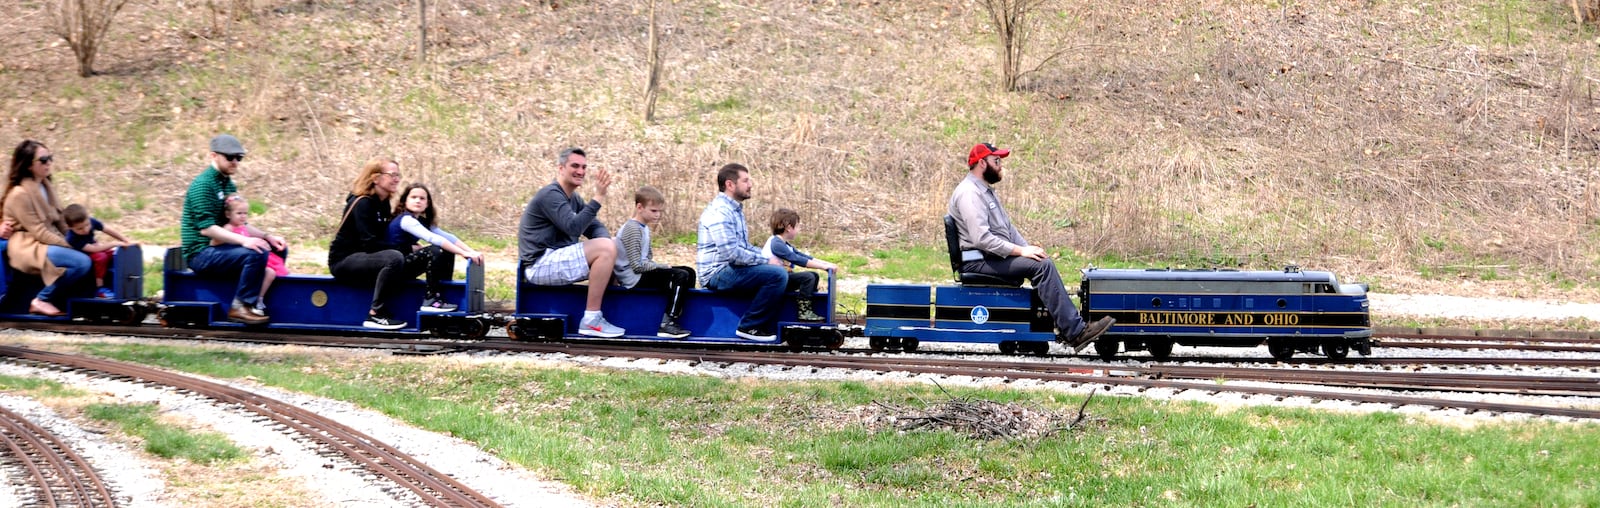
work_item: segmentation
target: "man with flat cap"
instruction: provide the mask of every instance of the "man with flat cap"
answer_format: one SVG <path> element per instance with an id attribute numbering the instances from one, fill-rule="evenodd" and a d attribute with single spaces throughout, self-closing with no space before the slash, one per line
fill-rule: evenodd
<path id="1" fill-rule="evenodd" d="M 246 324 L 263 324 L 269 321 L 265 308 L 265 298 L 261 291 L 269 253 L 275 251 L 286 252 L 287 244 L 283 237 L 269 234 L 251 225 L 247 226 L 248 236 L 228 230 L 225 199 L 238 191 L 232 179 L 247 152 L 240 141 L 230 134 L 219 134 L 210 141 L 208 158 L 211 163 L 188 187 L 182 210 L 181 229 L 182 254 L 191 270 L 202 277 L 237 279 L 236 293 L 227 315 L 229 320 Z"/>
<path id="2" fill-rule="evenodd" d="M 955 220 L 959 234 L 959 245 L 962 252 L 961 272 L 978 273 L 1015 279 L 1027 278 L 1053 317 L 1059 340 L 1078 351 L 1109 329 L 1115 320 L 1105 316 L 1093 323 L 1086 323 L 1071 300 L 1053 262 L 1043 248 L 1029 244 L 1015 227 L 1000 203 L 993 187 L 1002 180 L 1002 160 L 1011 152 L 988 143 L 979 143 L 970 150 L 968 159 L 969 173 L 957 186 L 950 197 L 948 212 Z"/>

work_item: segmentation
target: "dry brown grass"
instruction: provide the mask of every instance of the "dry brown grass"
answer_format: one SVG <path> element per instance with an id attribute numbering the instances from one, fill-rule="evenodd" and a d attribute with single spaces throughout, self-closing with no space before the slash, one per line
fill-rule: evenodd
<path id="1" fill-rule="evenodd" d="M 756 194 L 747 211 L 756 225 L 779 205 L 803 210 L 808 226 L 836 248 L 935 241 L 949 190 L 961 176 L 966 147 L 980 140 L 1017 148 L 1001 186 L 1013 215 L 1034 243 L 1071 248 L 1091 258 L 1121 256 L 1149 264 L 1232 264 L 1264 269 L 1293 262 L 1365 279 L 1437 280 L 1441 274 L 1592 281 L 1599 272 L 1600 189 L 1594 189 L 1600 128 L 1594 28 L 1573 24 L 1568 6 L 1554 2 L 1462 2 L 1423 6 L 1382 2 L 1061 2 L 1053 19 L 1078 48 L 1025 81 L 1022 93 L 996 94 L 992 39 L 976 2 L 680 1 L 663 5 L 665 77 L 654 126 L 639 122 L 647 14 L 638 2 L 529 3 L 468 0 L 430 1 L 430 62 L 415 62 L 415 2 L 255 0 L 255 12 L 214 32 L 206 7 L 141 1 L 125 9 L 100 58 L 107 75 L 84 81 L 62 70 L 72 56 L 24 21 L 10 26 L 16 45 L 0 51 L 0 94 L 6 97 L 0 139 L 40 138 L 62 155 L 68 197 L 125 213 L 117 221 L 137 230 L 172 226 L 182 186 L 200 169 L 199 152 L 214 131 L 234 131 L 251 147 L 241 188 L 272 207 L 256 221 L 306 242 L 326 241 L 346 186 L 361 161 L 376 154 L 397 157 L 407 177 L 435 184 L 447 229 L 510 239 L 527 196 L 551 179 L 555 152 L 579 144 L 620 177 L 602 218 L 614 226 L 627 216 L 632 187 L 655 184 L 673 204 L 661 230 L 686 236 L 713 188 L 711 171 L 737 160 L 755 168 Z M 0 19 L 30 19 L 29 3 L 0 1 Z M 135 211 L 135 194 L 150 204 Z"/>

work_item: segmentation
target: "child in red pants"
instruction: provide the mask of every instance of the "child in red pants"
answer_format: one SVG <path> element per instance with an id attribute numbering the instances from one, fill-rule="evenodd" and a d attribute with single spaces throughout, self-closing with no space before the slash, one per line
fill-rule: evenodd
<path id="1" fill-rule="evenodd" d="M 66 239 L 70 246 L 89 255 L 91 259 L 96 285 L 96 298 L 112 298 L 113 291 L 104 283 L 114 248 L 136 244 L 115 230 L 105 227 L 101 221 L 89 216 L 87 209 L 79 204 L 72 204 L 63 209 L 63 219 L 68 227 Z M 95 231 L 102 231 L 117 241 L 96 242 Z"/>

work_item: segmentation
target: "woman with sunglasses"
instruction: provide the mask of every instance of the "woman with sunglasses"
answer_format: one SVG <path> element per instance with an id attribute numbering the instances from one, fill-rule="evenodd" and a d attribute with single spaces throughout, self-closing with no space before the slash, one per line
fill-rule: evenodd
<path id="1" fill-rule="evenodd" d="M 40 276 L 45 285 L 30 303 L 28 312 L 49 316 L 65 315 L 52 301 L 60 302 L 67 296 L 58 290 L 64 287 L 72 288 L 87 276 L 92 265 L 87 255 L 72 248 L 64 238 L 67 228 L 62 216 L 58 198 L 51 179 L 53 154 L 44 144 L 26 139 L 15 148 L 7 177 L 5 194 L 0 203 L 5 219 L 16 222 L 6 248 L 10 267 L 27 274 Z"/>

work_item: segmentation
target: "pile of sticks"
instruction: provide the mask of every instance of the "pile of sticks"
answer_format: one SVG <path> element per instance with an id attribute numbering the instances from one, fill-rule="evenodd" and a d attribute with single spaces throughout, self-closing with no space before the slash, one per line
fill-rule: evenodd
<path id="1" fill-rule="evenodd" d="M 1091 392 L 1079 408 L 1076 416 L 1069 419 L 1066 414 L 1014 403 L 1005 403 L 962 397 L 955 397 L 918 409 L 875 401 L 874 403 L 896 415 L 892 420 L 899 431 L 938 430 L 950 430 L 981 439 L 1018 439 L 1042 437 L 1074 429 L 1086 420 L 1085 409 L 1095 393 Z"/>

